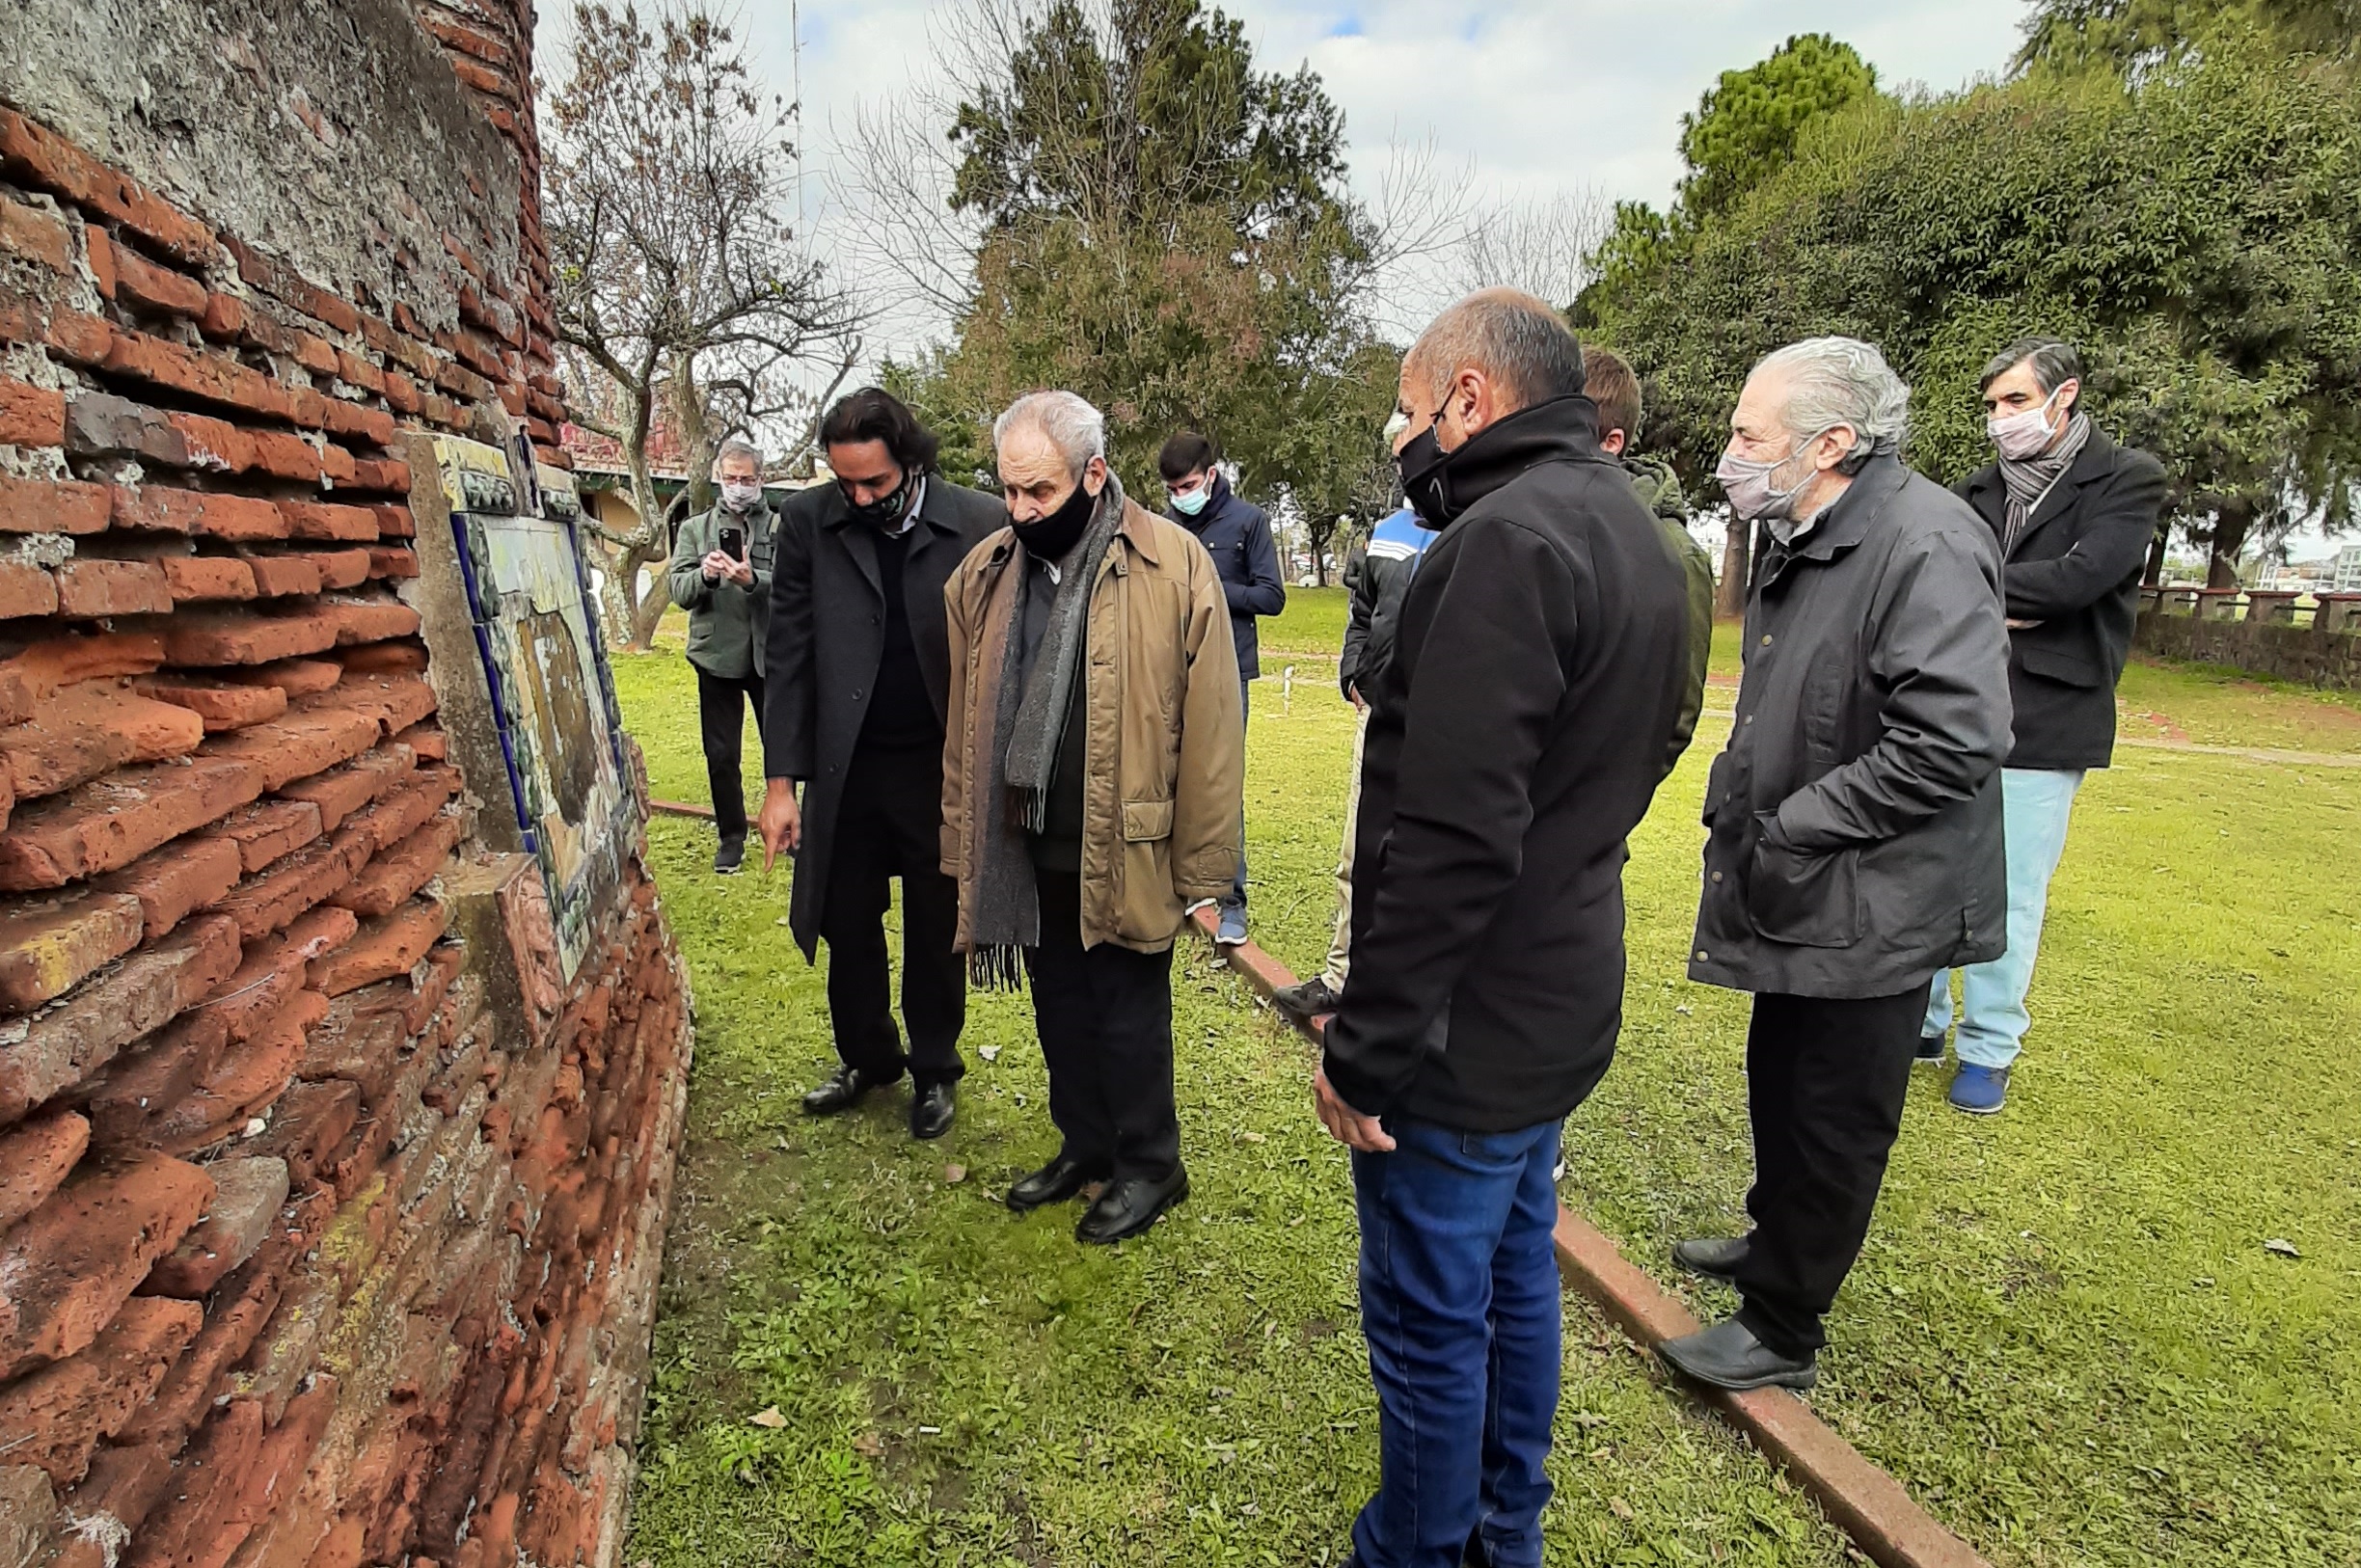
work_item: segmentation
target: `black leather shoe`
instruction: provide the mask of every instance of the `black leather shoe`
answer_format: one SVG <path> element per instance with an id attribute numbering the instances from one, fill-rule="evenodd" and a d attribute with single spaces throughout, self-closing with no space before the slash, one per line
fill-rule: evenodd
<path id="1" fill-rule="evenodd" d="M 928 1084 L 916 1089 L 909 1113 L 910 1135 L 919 1140 L 934 1140 L 941 1137 L 950 1129 L 955 1117 L 955 1092 L 953 1083 L 947 1080 Z"/>
<path id="2" fill-rule="evenodd" d="M 1915 1061 L 1922 1063 L 1940 1063 L 1943 1057 L 1946 1041 L 1942 1032 L 1931 1035 L 1922 1035 L 1915 1053 Z"/>
<path id="3" fill-rule="evenodd" d="M 1011 1208 L 1020 1213 L 1075 1197 L 1092 1181 L 1104 1179 L 1108 1172 L 1061 1153 L 1046 1165 L 1013 1184 L 1005 1199 Z"/>
<path id="4" fill-rule="evenodd" d="M 1704 1330 L 1659 1344 L 1659 1352 L 1668 1363 L 1691 1378 L 1716 1388 L 1740 1392 L 1775 1386 L 1806 1391 L 1817 1382 L 1816 1358 L 1808 1355 L 1799 1359 L 1783 1356 L 1762 1343 L 1745 1325 L 1733 1317 Z"/>
<path id="5" fill-rule="evenodd" d="M 1286 1016 L 1299 1025 L 1308 1025 L 1316 1016 L 1336 1013 L 1340 1000 L 1339 993 L 1329 986 L 1323 977 L 1316 977 L 1274 991 L 1271 999 L 1275 1007 Z"/>
<path id="6" fill-rule="evenodd" d="M 1177 1168 L 1171 1176 L 1160 1181 L 1133 1177 L 1111 1184 L 1076 1225 L 1076 1240 L 1091 1244 L 1111 1244 L 1148 1230 L 1165 1211 L 1184 1200 L 1189 1190 L 1185 1169 Z"/>
<path id="7" fill-rule="evenodd" d="M 743 838 L 725 839 L 720 842 L 715 857 L 714 868 L 718 875 L 736 875 L 742 868 L 745 852 L 745 842 Z"/>
<path id="8" fill-rule="evenodd" d="M 855 1068 L 841 1066 L 827 1081 L 802 1096 L 801 1105 L 805 1114 L 816 1116 L 833 1115 L 856 1106 L 879 1084 Z"/>
<path id="9" fill-rule="evenodd" d="M 1747 1255 L 1749 1243 L 1745 1238 L 1685 1239 L 1674 1244 L 1671 1255 L 1674 1264 L 1691 1273 L 1726 1284 L 1734 1284 L 1736 1270 Z"/>

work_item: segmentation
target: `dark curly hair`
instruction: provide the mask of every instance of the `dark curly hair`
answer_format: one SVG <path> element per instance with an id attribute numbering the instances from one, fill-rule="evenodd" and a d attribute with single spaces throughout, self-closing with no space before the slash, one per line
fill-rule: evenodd
<path id="1" fill-rule="evenodd" d="M 869 386 L 843 397 L 829 408 L 819 430 L 823 446 L 875 441 L 883 443 L 894 461 L 908 473 L 920 473 L 935 470 L 940 442 L 926 428 L 904 403 L 882 389 Z"/>

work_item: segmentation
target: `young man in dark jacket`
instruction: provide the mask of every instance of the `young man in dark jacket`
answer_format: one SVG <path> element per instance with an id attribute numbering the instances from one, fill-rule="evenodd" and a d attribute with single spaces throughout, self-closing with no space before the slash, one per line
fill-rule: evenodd
<path id="1" fill-rule="evenodd" d="M 1950 1104 L 1973 1115 L 1997 1113 L 2030 1018 L 2025 1004 L 2040 942 L 2049 886 L 2063 852 L 2073 801 L 2087 770 L 2109 767 L 2116 727 L 2115 689 L 2128 657 L 2136 612 L 2137 586 L 2167 492 L 2164 468 L 2146 452 L 2119 446 L 2093 426 L 2079 406 L 2081 365 L 2076 349 L 2054 338 L 2031 338 L 2011 345 L 1984 367 L 1982 393 L 1999 461 L 1970 476 L 1959 492 L 2001 541 L 2015 743 L 2001 776 L 2008 883 L 2007 952 L 1965 970 Z M 1921 1060 L 1940 1060 L 1952 1011 L 1948 969 L 1936 975 L 1919 1046 Z"/>
<path id="2" fill-rule="evenodd" d="M 833 480 L 801 492 L 784 509 L 772 599 L 766 746 L 767 797 L 760 821 L 767 857 L 797 853 L 789 924 L 808 961 L 822 940 L 828 946 L 828 999 L 839 1068 L 802 1100 L 807 1114 L 834 1115 L 909 1072 L 914 1085 L 909 1124 L 916 1138 L 941 1137 L 954 1119 L 966 980 L 954 945 L 957 887 L 939 869 L 942 762 L 950 674 L 943 588 L 967 553 L 1005 519 L 996 499 L 951 483 L 936 471 L 936 441 L 895 397 L 867 388 L 836 402 L 819 432 Z M 909 1045 L 895 1020 L 884 919 L 897 877 L 903 888 L 902 1012 Z"/>
<path id="3" fill-rule="evenodd" d="M 1762 523 L 1771 539 L 1756 569 L 1744 628 L 1745 666 L 1729 740 L 1707 780 L 1703 888 L 1689 969 L 1691 979 L 1753 993 L 1746 1075 L 1757 1176 L 1746 1203 L 1754 1228 L 1745 1238 L 1682 1241 L 1673 1251 L 1680 1266 L 1734 1284 L 1745 1304 L 1732 1319 L 1663 1344 L 1662 1355 L 1689 1376 L 1724 1389 L 1812 1386 L 1827 1313 L 1864 1239 L 1903 1109 L 1930 977 L 1938 968 L 1999 955 L 2004 901 L 1998 769 L 2008 749 L 2010 714 L 1997 553 L 1991 531 L 1954 496 L 1900 463 L 1910 393 L 1871 345 L 1829 337 L 1793 344 L 1767 357 L 1748 378 L 1717 474 L 1738 517 Z"/>
<path id="4" fill-rule="evenodd" d="M 1469 1557 L 1518 1568 L 1539 1564 L 1546 1457 L 1559 1387 L 1560 1287 L 1551 1244 L 1560 1124 L 1604 1075 L 1615 1045 L 1624 978 L 1624 846 L 1659 782 L 1686 675 L 1687 615 L 1683 575 L 1618 467 L 1600 451 L 1578 342 L 1550 306 L 1513 290 L 1488 290 L 1448 309 L 1410 350 L 1399 378 L 1400 463 L 1409 500 L 1439 532 L 1408 584 L 1394 655 L 1373 679 L 1359 814 L 1351 979 L 1326 1033 L 1316 1112 L 1352 1156 L 1361 1230 L 1362 1311 L 1380 1405 L 1381 1484 L 1353 1526 L 1354 1560 L 1370 1568 L 1451 1568 Z"/>
<path id="5" fill-rule="evenodd" d="M 1257 618 L 1281 613 L 1287 596 L 1266 514 L 1236 496 L 1217 465 L 1219 454 L 1208 438 L 1189 430 L 1171 436 L 1159 453 L 1158 465 L 1169 501 L 1168 517 L 1190 531 L 1212 557 L 1227 600 L 1240 679 L 1242 716 L 1252 684 L 1260 676 Z M 1217 941 L 1227 946 L 1246 942 L 1247 864 L 1242 846 L 1234 886 L 1218 903 Z"/>

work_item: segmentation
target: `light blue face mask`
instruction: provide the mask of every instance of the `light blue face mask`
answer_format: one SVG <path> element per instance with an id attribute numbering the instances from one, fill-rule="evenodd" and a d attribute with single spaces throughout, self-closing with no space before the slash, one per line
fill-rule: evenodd
<path id="1" fill-rule="evenodd" d="M 1195 516 L 1201 513 L 1210 497 L 1210 479 L 1191 493 L 1171 496 L 1172 505 L 1184 516 Z"/>

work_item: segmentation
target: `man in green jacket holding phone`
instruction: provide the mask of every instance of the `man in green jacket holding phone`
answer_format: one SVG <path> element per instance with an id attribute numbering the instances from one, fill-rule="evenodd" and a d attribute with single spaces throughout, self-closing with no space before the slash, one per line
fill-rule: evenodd
<path id="1" fill-rule="evenodd" d="M 719 503 L 682 524 L 667 571 L 672 601 L 690 613 L 687 655 L 696 674 L 702 742 L 719 841 L 715 872 L 731 876 L 742 867 L 747 825 L 741 761 L 745 705 L 750 701 L 759 730 L 762 718 L 765 642 L 775 539 L 775 518 L 762 495 L 760 450 L 740 440 L 724 443 L 713 467 Z"/>

